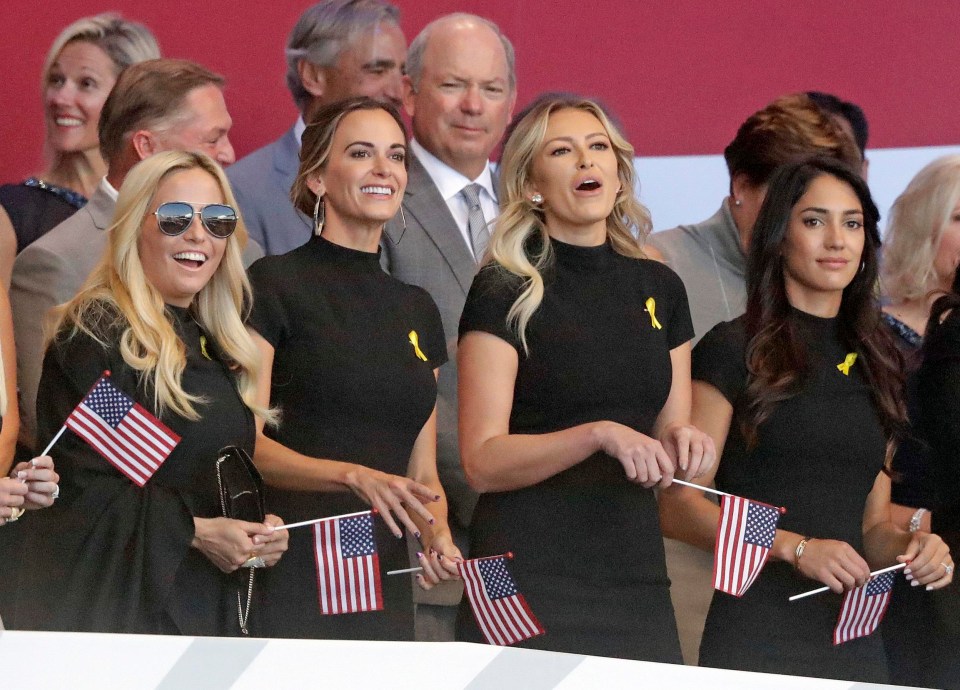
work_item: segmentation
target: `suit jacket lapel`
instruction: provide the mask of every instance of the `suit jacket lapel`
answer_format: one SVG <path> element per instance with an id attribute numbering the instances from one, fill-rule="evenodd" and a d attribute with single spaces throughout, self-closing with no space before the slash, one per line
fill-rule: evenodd
<path id="1" fill-rule="evenodd" d="M 102 189 L 99 186 L 85 207 L 89 212 L 94 225 L 97 229 L 102 231 L 108 228 L 112 220 L 116 204 L 112 198 Z"/>
<path id="2" fill-rule="evenodd" d="M 458 228 L 445 202 L 428 174 L 416 157 L 412 156 L 403 206 L 405 212 L 415 220 L 435 244 L 449 265 L 465 294 L 469 289 L 477 269 L 477 265 Z"/>

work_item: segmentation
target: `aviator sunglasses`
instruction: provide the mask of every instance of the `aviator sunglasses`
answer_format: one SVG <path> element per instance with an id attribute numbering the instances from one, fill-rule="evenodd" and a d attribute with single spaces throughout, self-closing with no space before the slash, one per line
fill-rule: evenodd
<path id="1" fill-rule="evenodd" d="M 229 205 L 221 204 L 210 204 L 204 205 L 197 211 L 192 204 L 184 202 L 167 202 L 160 205 L 154 214 L 157 218 L 158 226 L 162 233 L 169 236 L 177 236 L 183 234 L 190 226 L 195 215 L 199 215 L 203 226 L 214 238 L 225 239 L 232 235 L 236 228 L 238 217 L 235 209 Z"/>

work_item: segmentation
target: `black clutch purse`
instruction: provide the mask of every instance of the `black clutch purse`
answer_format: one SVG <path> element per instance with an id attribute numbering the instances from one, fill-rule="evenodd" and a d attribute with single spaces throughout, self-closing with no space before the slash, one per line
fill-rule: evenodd
<path id="1" fill-rule="evenodd" d="M 240 447 L 228 446 L 219 450 L 216 468 L 219 496 L 223 517 L 257 523 L 263 523 L 265 516 L 262 478 L 247 452 Z M 262 559 L 251 558 L 244 566 L 246 577 L 241 576 L 241 581 L 238 585 L 237 594 L 238 619 L 241 632 L 245 635 L 249 634 L 247 626 L 252 600 L 256 567 L 262 566 Z M 242 601 L 244 588 L 246 592 L 246 607 Z"/>

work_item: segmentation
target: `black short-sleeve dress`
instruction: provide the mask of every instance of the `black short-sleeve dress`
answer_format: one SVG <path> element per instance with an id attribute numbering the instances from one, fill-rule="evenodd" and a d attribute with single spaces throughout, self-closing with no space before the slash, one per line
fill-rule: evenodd
<path id="1" fill-rule="evenodd" d="M 414 442 L 435 407 L 436 390 L 434 371 L 446 361 L 446 348 L 439 312 L 427 292 L 394 279 L 381 270 L 378 254 L 353 250 L 317 237 L 285 255 L 262 258 L 249 269 L 255 300 L 249 324 L 274 347 L 271 399 L 282 415 L 280 426 L 265 433 L 284 445 L 307 456 L 361 464 L 395 475 L 406 475 Z M 289 549 L 280 563 L 262 578 L 267 596 L 265 634 L 278 637 L 405 640 L 413 638 L 413 605 L 409 577 L 382 577 L 383 611 L 335 615 L 320 615 L 313 531 L 310 527 L 291 530 Z M 273 491 L 269 508 L 288 523 L 365 510 L 370 506 L 351 493 Z M 377 519 L 375 528 L 381 571 L 407 567 L 407 548 Z"/>
<path id="2" fill-rule="evenodd" d="M 670 350 L 692 339 L 693 333 L 685 291 L 678 276 L 659 262 L 626 258 L 608 246 L 580 247 L 550 240 L 556 262 L 545 271 L 545 296 L 526 328 L 529 355 L 525 354 L 514 331 L 507 325 L 507 313 L 519 293 L 518 280 L 495 265 L 483 268 L 473 282 L 460 325 L 460 335 L 479 330 L 498 336 L 518 350 L 519 360 L 509 427 L 510 434 L 543 434 L 590 422 L 610 419 L 649 435 L 670 391 L 672 378 Z M 682 663 L 654 493 L 628 481 L 618 460 L 599 452 L 567 470 L 528 488 L 481 495 L 471 526 L 471 555 L 484 556 L 511 551 L 516 555 L 510 566 L 519 588 L 547 632 L 519 646 L 558 651 Z M 482 640 L 465 602 L 458 620 L 458 640 Z"/>
<path id="3" fill-rule="evenodd" d="M 186 348 L 187 364 L 181 380 L 184 390 L 207 400 L 196 407 L 202 418 L 194 421 L 167 411 L 159 419 L 182 438 L 177 447 L 141 489 L 71 431 L 66 432 L 50 451 L 60 475 L 60 496 L 53 507 L 30 514 L 24 563 L 19 574 L 18 628 L 129 633 L 208 635 L 239 635 L 237 592 L 242 583 L 239 574 L 226 575 L 191 544 L 194 534 L 193 517 L 221 517 L 216 472 L 218 450 L 232 444 L 252 453 L 255 439 L 254 417 L 240 397 L 233 374 L 186 309 L 167 306 L 167 313 Z M 155 415 L 153 395 L 119 353 L 120 328 L 108 327 L 99 334 L 106 346 L 85 334 L 54 340 L 46 354 L 38 395 L 38 442 L 45 446 L 104 371 L 110 369 L 113 384 Z"/>
<path id="4" fill-rule="evenodd" d="M 845 541 L 862 553 L 862 520 L 866 499 L 884 463 L 886 439 L 860 363 L 854 362 L 846 374 L 839 367 L 851 350 L 840 340 L 837 319 L 822 319 L 794 309 L 789 317 L 790 325 L 806 343 L 808 354 L 807 375 L 798 394 L 779 404 L 759 429 L 755 447 L 749 448 L 739 428 L 745 411 L 744 394 L 747 383 L 745 316 L 716 326 L 694 347 L 693 378 L 715 386 L 735 408 L 716 476 L 717 489 L 786 508 L 778 527 L 807 536 Z M 832 634 L 843 598 L 831 592 L 789 603 L 788 597 L 815 587 L 819 584 L 798 574 L 791 563 L 770 560 L 756 581 L 741 599 L 715 591 L 707 619 L 700 651 L 700 665 L 764 672 L 883 682 L 887 676 L 883 646 L 878 634 L 833 647 Z"/>

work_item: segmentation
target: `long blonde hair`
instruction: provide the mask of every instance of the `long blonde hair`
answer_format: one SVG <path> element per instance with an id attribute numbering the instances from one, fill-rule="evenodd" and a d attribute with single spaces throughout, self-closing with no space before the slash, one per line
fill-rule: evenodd
<path id="1" fill-rule="evenodd" d="M 918 172 L 895 202 L 891 210 L 884 245 L 881 285 L 885 295 L 897 301 L 923 298 L 931 291 L 940 287 L 940 276 L 936 275 L 934 264 L 944 231 L 951 222 L 955 209 L 960 202 L 960 155 L 954 154 L 937 158 Z"/>
<path id="2" fill-rule="evenodd" d="M 528 197 L 534 156 L 542 145 L 551 114 L 566 109 L 582 110 L 596 117 L 604 127 L 616 156 L 621 187 L 606 223 L 608 240 L 616 253 L 633 258 L 647 258 L 642 246 L 652 227 L 649 211 L 634 197 L 633 149 L 598 103 L 571 94 L 546 94 L 536 100 L 517 116 L 510 128 L 501 158 L 499 192 L 501 211 L 490 240 L 488 258 L 510 273 L 523 279 L 523 289 L 507 314 L 508 322 L 516 331 L 525 352 L 529 352 L 526 337 L 526 326 L 542 302 L 544 291 L 543 271 L 552 261 L 551 247 L 543 213 Z M 539 249 L 531 256 L 531 238 L 540 237 Z"/>
<path id="3" fill-rule="evenodd" d="M 106 252 L 77 295 L 54 312 L 54 333 L 58 337 L 69 328 L 68 339 L 81 331 L 105 345 L 105 328 L 115 327 L 121 330 L 119 350 L 125 362 L 139 373 L 141 383 L 150 382 L 153 392 L 155 409 L 160 413 L 167 408 L 189 420 L 200 419 L 195 405 L 206 402 L 202 397 L 187 393 L 180 383 L 186 364 L 186 348 L 166 314 L 162 294 L 146 279 L 138 250 L 138 240 L 145 226 L 158 187 L 171 174 L 195 169 L 204 170 L 218 182 L 226 204 L 236 207 L 236 202 L 222 169 L 208 155 L 192 152 L 170 151 L 157 154 L 139 163 L 128 173 L 120 190 Z M 227 239 L 223 257 L 214 275 L 195 297 L 190 309 L 192 316 L 217 345 L 237 376 L 237 388 L 244 402 L 258 415 L 272 422 L 274 414 L 256 404 L 255 397 L 260 367 L 259 351 L 244 326 L 245 316 L 251 302 L 251 290 L 241 260 L 242 251 L 249 238 L 241 219 L 233 235 Z"/>

